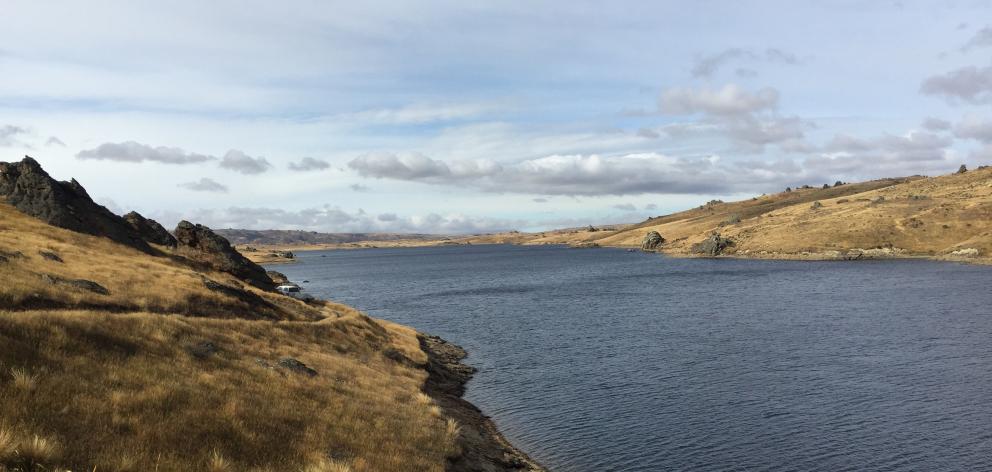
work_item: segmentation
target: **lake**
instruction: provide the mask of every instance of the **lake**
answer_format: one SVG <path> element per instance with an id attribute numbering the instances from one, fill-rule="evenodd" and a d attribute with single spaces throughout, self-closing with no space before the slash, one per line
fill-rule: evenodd
<path id="1" fill-rule="evenodd" d="M 992 267 L 921 261 L 813 262 L 714 259 L 677 259 L 613 249 L 506 246 L 456 246 L 450 247 L 300 252 L 298 264 L 274 266 L 315 296 L 341 301 L 377 317 L 409 325 L 465 347 L 471 355 L 465 361 L 479 369 L 465 397 L 493 418 L 510 441 L 555 471 L 766 470 L 992 470 Z"/>

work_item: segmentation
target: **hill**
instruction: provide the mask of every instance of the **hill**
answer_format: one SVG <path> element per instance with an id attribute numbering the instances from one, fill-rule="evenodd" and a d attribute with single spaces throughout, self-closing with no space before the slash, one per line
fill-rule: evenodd
<path id="1" fill-rule="evenodd" d="M 983 167 L 975 170 L 935 177 L 912 176 L 830 186 L 798 188 L 735 202 L 712 201 L 689 210 L 652 218 L 637 224 L 552 230 L 536 233 L 511 232 L 403 242 L 397 246 L 475 244 L 564 244 L 576 247 L 598 247 L 641 248 L 680 257 L 711 256 L 817 260 L 916 257 L 976 262 L 992 262 L 992 168 Z M 660 244 L 643 246 L 650 232 L 656 232 L 665 240 Z"/>
<path id="2" fill-rule="evenodd" d="M 118 217 L 91 203 L 81 185 L 71 199 L 85 198 L 86 204 L 60 209 L 86 221 L 81 209 L 89 208 L 116 231 L 111 235 L 58 228 L 9 204 L 12 189 L 52 184 L 42 170 L 28 182 L 8 171 L 36 165 L 35 161 L 0 165 L 0 178 L 12 183 L 0 191 L 0 386 L 0 471 L 83 470 L 146 471 L 367 471 L 518 470 L 507 463 L 539 468 L 508 445 L 481 414 L 458 397 L 472 371 L 459 363 L 464 352 L 402 326 L 369 317 L 349 307 L 328 301 L 302 301 L 273 291 L 265 271 L 239 258 L 226 241 L 204 227 L 187 223 L 177 228 L 175 242 L 158 233 L 158 240 L 169 244 L 133 243 L 142 234 L 119 225 Z M 24 208 L 59 207 L 63 201 L 35 199 Z"/>

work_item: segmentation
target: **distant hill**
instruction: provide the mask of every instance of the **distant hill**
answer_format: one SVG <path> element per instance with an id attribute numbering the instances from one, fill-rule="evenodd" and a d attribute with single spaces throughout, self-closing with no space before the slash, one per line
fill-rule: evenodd
<path id="1" fill-rule="evenodd" d="M 916 176 L 828 186 L 799 188 L 736 202 L 712 201 L 690 210 L 653 218 L 615 230 L 560 230 L 537 233 L 508 233 L 456 239 L 448 243 L 475 244 L 501 242 L 520 244 L 566 244 L 574 246 L 593 246 L 639 248 L 649 232 L 656 231 L 666 240 L 653 250 L 674 255 L 705 255 L 702 244 L 718 232 L 720 240 L 728 242 L 717 253 L 741 257 L 792 259 L 854 259 L 888 257 L 922 257 L 992 262 L 992 167 L 983 167 L 975 170 L 936 177 Z"/>
<path id="2" fill-rule="evenodd" d="M 410 240 L 437 240 L 445 236 L 439 235 L 384 233 L 323 233 L 311 231 L 293 230 L 258 230 L 236 229 L 221 229 L 214 231 L 227 239 L 233 244 L 242 245 L 262 245 L 295 246 L 334 244 L 342 244 L 360 242 Z"/>

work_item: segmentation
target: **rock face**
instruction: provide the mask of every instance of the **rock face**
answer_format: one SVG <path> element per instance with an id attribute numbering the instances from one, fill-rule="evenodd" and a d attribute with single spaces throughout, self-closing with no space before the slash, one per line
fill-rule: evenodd
<path id="1" fill-rule="evenodd" d="M 183 255 L 193 260 L 204 263 L 215 269 L 232 274 L 260 288 L 272 290 L 272 282 L 263 268 L 247 259 L 235 250 L 226 239 L 216 234 L 208 227 L 182 220 L 174 231 L 178 249 Z"/>
<path id="2" fill-rule="evenodd" d="M 59 182 L 50 177 L 33 158 L 26 156 L 20 163 L 0 162 L 0 196 L 5 197 L 7 203 L 24 213 L 42 220 L 49 224 L 74 231 L 104 237 L 147 253 L 154 253 L 147 243 L 126 224 L 122 218 L 94 202 L 83 187 L 74 179 L 68 182 Z"/>
<path id="3" fill-rule="evenodd" d="M 657 231 L 649 231 L 645 236 L 643 240 L 642 239 L 641 249 L 647 251 L 652 251 L 656 249 L 666 241 Z"/>
<path id="4" fill-rule="evenodd" d="M 276 271 L 270 271 L 272 270 L 266 272 L 267 275 L 271 280 L 276 285 L 288 283 L 290 281 L 286 275 L 280 272 Z"/>
<path id="5" fill-rule="evenodd" d="M 146 218 L 136 212 L 133 211 L 123 216 L 124 221 L 146 242 L 170 247 L 177 247 L 177 240 L 160 224 L 154 220 Z"/>
<path id="6" fill-rule="evenodd" d="M 733 245 L 733 241 L 727 238 L 723 238 L 719 233 L 713 233 L 712 235 L 702 242 L 694 244 L 691 248 L 692 253 L 710 256 L 716 256 L 722 253 L 727 248 Z"/>

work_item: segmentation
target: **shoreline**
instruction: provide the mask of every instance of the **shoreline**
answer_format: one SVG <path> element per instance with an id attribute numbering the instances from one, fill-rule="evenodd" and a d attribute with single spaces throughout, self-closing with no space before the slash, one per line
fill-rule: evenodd
<path id="1" fill-rule="evenodd" d="M 467 355 L 465 350 L 436 336 L 418 333 L 421 349 L 428 355 L 427 369 L 429 376 L 424 385 L 424 392 L 435 400 L 445 414 L 456 421 L 460 427 L 458 442 L 460 454 L 448 460 L 446 470 L 452 472 L 502 472 L 509 471 L 548 472 L 545 468 L 532 459 L 527 454 L 513 446 L 499 431 L 494 422 L 477 407 L 463 398 L 467 383 L 475 373 L 475 369 L 461 362 Z"/>
<path id="2" fill-rule="evenodd" d="M 662 255 L 673 258 L 682 259 L 709 258 L 707 259 L 721 258 L 750 260 L 819 261 L 836 261 L 923 260 L 981 265 L 992 265 L 992 257 L 969 257 L 965 256 L 918 254 L 896 249 L 854 249 L 794 253 L 770 251 L 722 254 L 715 256 L 700 255 L 681 252 L 672 252 L 661 250 L 643 250 L 636 246 L 607 245 L 582 247 L 566 243 L 552 244 L 490 243 L 492 244 L 445 244 L 441 245 L 431 244 L 400 246 L 366 247 L 293 247 L 294 252 L 308 252 L 334 250 L 397 249 L 408 249 L 430 247 L 472 246 L 493 245 L 522 246 L 559 246 L 577 249 L 616 249 Z M 290 264 L 299 262 L 295 260 L 263 262 L 261 264 Z"/>

